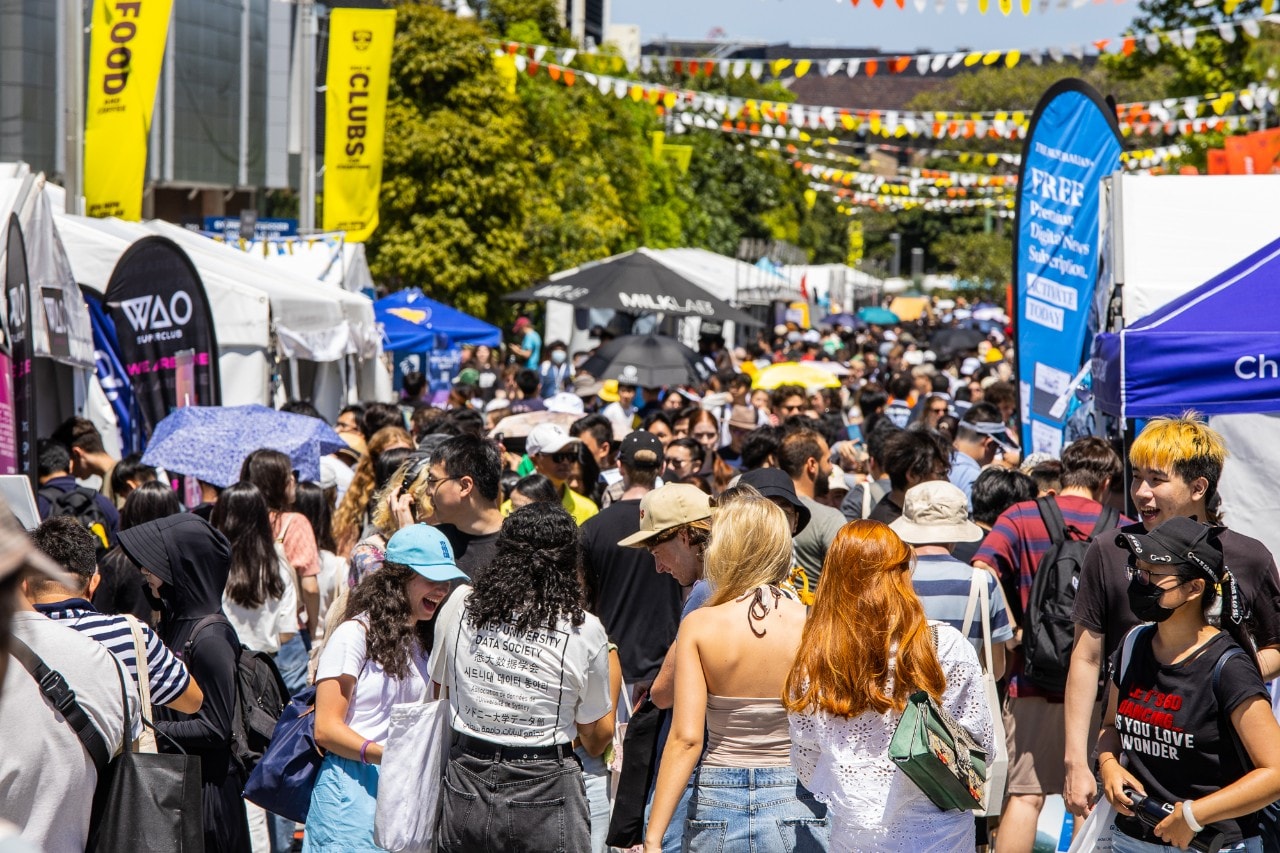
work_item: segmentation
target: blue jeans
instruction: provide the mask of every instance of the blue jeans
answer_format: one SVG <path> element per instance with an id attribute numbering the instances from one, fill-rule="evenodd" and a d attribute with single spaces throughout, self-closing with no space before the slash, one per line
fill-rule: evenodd
<path id="1" fill-rule="evenodd" d="M 590 853 L 607 853 L 606 839 L 611 815 L 610 776 L 608 768 L 601 757 L 591 757 L 580 747 L 574 750 L 582 764 L 584 781 L 590 816 L 590 836 L 591 840 Z"/>
<path id="2" fill-rule="evenodd" d="M 662 839 L 662 847 L 663 853 L 681 853 L 683 844 L 684 822 L 689 813 L 689 809 L 693 794 L 694 788 L 692 780 L 685 787 Z M 651 785 L 646 805 L 644 823 L 647 828 L 652 810 L 653 796 L 656 790 L 656 772 L 655 774 L 655 784 Z"/>
<path id="3" fill-rule="evenodd" d="M 1170 846 L 1150 843 L 1134 839 L 1117 829 L 1113 829 L 1112 834 L 1113 853 L 1170 853 L 1178 848 Z M 1225 846 L 1221 848 L 1222 853 L 1263 853 L 1262 841 L 1260 837 L 1247 838 L 1235 845 L 1229 847 Z"/>
<path id="4" fill-rule="evenodd" d="M 685 828 L 683 850 L 692 853 L 730 853 L 735 850 L 756 853 L 816 853 L 827 850 L 830 832 L 826 807 L 801 785 L 791 767 L 746 768 L 704 767 L 697 769 L 694 777 L 695 787 Z"/>

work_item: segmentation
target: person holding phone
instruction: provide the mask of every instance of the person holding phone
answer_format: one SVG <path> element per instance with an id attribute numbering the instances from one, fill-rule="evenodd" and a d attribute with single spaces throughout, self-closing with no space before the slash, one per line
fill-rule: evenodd
<path id="1" fill-rule="evenodd" d="M 1115 542 L 1129 552 L 1127 601 L 1135 617 L 1146 624 L 1134 628 L 1113 659 L 1113 688 L 1098 745 L 1098 760 L 1104 793 L 1117 813 L 1112 833 L 1114 853 L 1150 853 L 1174 846 L 1185 850 L 1200 832 L 1221 833 L 1224 850 L 1263 853 L 1259 810 L 1280 798 L 1280 732 L 1244 620 L 1244 610 L 1237 585 L 1224 561 L 1219 536 L 1224 529 L 1178 515 L 1149 533 L 1117 533 Z M 1131 792 L 1170 807 L 1166 816 L 1153 826 L 1138 817 Z"/>

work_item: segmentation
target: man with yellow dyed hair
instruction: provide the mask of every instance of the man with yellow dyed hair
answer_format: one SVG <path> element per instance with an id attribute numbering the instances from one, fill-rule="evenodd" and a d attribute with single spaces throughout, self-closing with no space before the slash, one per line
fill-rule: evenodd
<path id="1" fill-rule="evenodd" d="M 1131 446 L 1129 456 L 1132 472 L 1131 497 L 1140 516 L 1139 523 L 1120 528 L 1116 536 L 1098 537 L 1090 546 L 1081 569 L 1074 606 L 1075 638 L 1065 696 L 1065 801 L 1075 815 L 1085 815 L 1098 794 L 1090 755 L 1098 733 L 1089 726 L 1104 660 L 1110 660 L 1129 630 L 1145 620 L 1130 609 L 1131 584 L 1141 584 L 1141 579 L 1129 580 L 1129 551 L 1116 542 L 1123 533 L 1144 534 L 1155 530 L 1172 517 L 1184 516 L 1212 524 L 1221 523 L 1216 509 L 1218 484 L 1227 453 L 1222 437 L 1195 412 L 1186 412 L 1180 417 L 1153 418 Z M 1245 605 L 1241 616 L 1256 642 L 1264 681 L 1280 675 L 1280 579 L 1274 559 L 1262 542 L 1226 529 L 1220 537 L 1225 563 Z"/>

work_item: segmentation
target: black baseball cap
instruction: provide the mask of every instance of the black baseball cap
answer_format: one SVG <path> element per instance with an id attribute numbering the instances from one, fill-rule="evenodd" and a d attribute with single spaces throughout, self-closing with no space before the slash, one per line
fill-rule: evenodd
<path id="1" fill-rule="evenodd" d="M 1224 528 L 1208 525 L 1191 518 L 1179 516 L 1167 520 L 1155 530 L 1148 533 L 1118 533 L 1115 542 L 1127 550 L 1135 559 L 1158 565 L 1187 566 L 1216 583 L 1220 582 L 1223 574 L 1224 558 L 1218 538 Z"/>
<path id="2" fill-rule="evenodd" d="M 664 453 L 663 446 L 659 438 L 652 433 L 642 430 L 636 430 L 626 436 L 620 446 L 619 457 L 621 464 L 634 468 L 656 468 L 661 467 L 664 461 Z"/>
<path id="3" fill-rule="evenodd" d="M 765 498 L 783 498 L 797 511 L 798 518 L 795 536 L 806 528 L 811 518 L 811 511 L 799 498 L 790 477 L 779 468 L 760 468 L 741 474 L 737 484 L 753 486 Z"/>

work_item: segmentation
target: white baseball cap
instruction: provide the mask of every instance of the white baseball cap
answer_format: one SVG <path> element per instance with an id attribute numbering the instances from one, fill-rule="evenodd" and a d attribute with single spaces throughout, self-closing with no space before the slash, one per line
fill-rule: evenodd
<path id="1" fill-rule="evenodd" d="M 579 439 L 569 435 L 563 427 L 554 423 L 543 423 L 536 426 L 531 430 L 526 439 L 526 452 L 531 457 L 538 454 L 555 454 L 566 447 L 580 443 Z"/>

